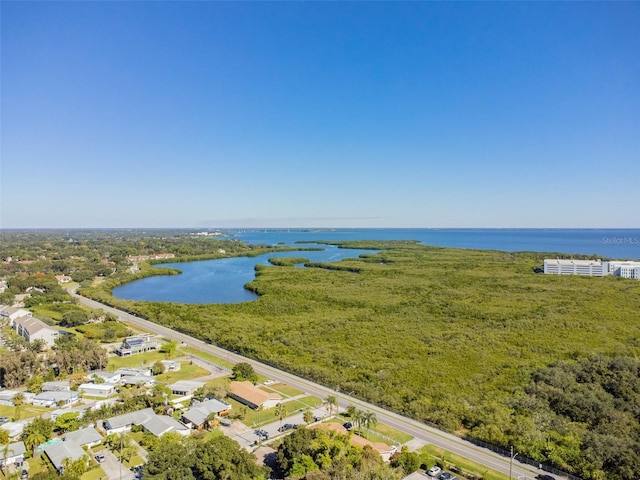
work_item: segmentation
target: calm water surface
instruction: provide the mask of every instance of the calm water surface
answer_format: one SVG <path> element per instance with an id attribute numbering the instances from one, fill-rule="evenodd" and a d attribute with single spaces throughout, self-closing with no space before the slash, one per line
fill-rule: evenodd
<path id="1" fill-rule="evenodd" d="M 514 251 L 529 251 L 586 254 L 618 259 L 640 260 L 640 229 L 405 229 L 329 229 L 307 230 L 269 229 L 265 230 L 228 230 L 231 237 L 247 243 L 273 245 L 282 244 L 295 246 L 298 242 L 364 240 L 415 240 L 424 244 L 449 247 Z M 258 296 L 244 289 L 244 285 L 254 279 L 254 266 L 258 264 L 267 265 L 269 257 L 305 257 L 312 261 L 339 261 L 345 258 L 356 258 L 361 254 L 374 252 L 367 250 L 340 249 L 336 247 L 320 245 L 323 251 L 288 252 L 270 253 L 256 257 L 241 257 L 185 263 L 163 264 L 182 271 L 182 275 L 153 277 L 129 283 L 114 289 L 113 294 L 118 298 L 134 300 L 178 302 L 183 303 L 236 303 L 254 300 Z"/>
<path id="2" fill-rule="evenodd" d="M 182 275 L 150 277 L 123 285 L 113 290 L 113 295 L 120 299 L 190 303 L 237 303 L 255 300 L 258 296 L 245 289 L 243 285 L 255 279 L 254 265 L 270 265 L 267 259 L 275 257 L 302 257 L 313 261 L 336 262 L 346 258 L 358 258 L 360 254 L 375 253 L 375 250 L 353 249 L 342 249 L 332 246 L 323 246 L 323 251 L 305 251 L 273 252 L 253 257 L 238 257 L 182 263 L 166 263 L 158 266 L 174 268 L 182 271 Z"/>

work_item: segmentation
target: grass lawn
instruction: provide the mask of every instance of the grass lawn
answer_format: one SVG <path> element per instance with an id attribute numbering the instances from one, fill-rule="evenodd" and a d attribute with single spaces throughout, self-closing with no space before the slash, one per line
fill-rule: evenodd
<path id="1" fill-rule="evenodd" d="M 156 381 L 159 382 L 173 383 L 179 380 L 190 380 L 209 375 L 209 371 L 195 364 L 191 365 L 187 362 L 180 362 L 181 366 L 180 370 L 165 373 L 155 376 Z"/>
<path id="2" fill-rule="evenodd" d="M 225 368 L 232 369 L 234 365 L 234 363 L 225 360 L 221 358 L 202 351 L 194 347 L 188 346 L 184 346 L 178 349 L 188 354 L 192 354 L 205 360 Z"/>
<path id="3" fill-rule="evenodd" d="M 322 405 L 323 401 L 317 397 L 311 396 L 306 396 L 299 399 L 288 402 L 283 402 L 287 409 L 287 412 L 295 413 L 297 411 L 303 410 L 306 408 L 314 408 Z"/>
<path id="4" fill-rule="evenodd" d="M 260 387 L 264 390 L 276 392 L 280 394 L 285 398 L 292 397 L 303 394 L 304 392 L 291 386 L 284 384 L 277 383 L 270 385 Z"/>
<path id="5" fill-rule="evenodd" d="M 450 470 L 452 466 L 462 470 L 468 473 L 475 473 L 481 475 L 486 480 L 509 480 L 507 475 L 501 473 L 494 470 L 488 469 L 484 466 L 453 453 L 433 445 L 426 445 L 420 449 L 420 453 L 428 457 L 430 466 L 434 464 L 438 461 L 444 462 L 446 469 Z"/>
<path id="6" fill-rule="evenodd" d="M 382 442 L 388 444 L 403 444 L 414 438 L 406 433 L 395 429 L 385 424 L 378 423 L 374 426 L 371 426 L 364 437 L 373 442 Z M 349 417 L 339 415 L 329 422 L 338 423 L 341 425 L 350 420 Z"/>
<path id="7" fill-rule="evenodd" d="M 98 480 L 107 477 L 106 473 L 101 467 L 97 467 L 86 472 L 79 478 L 82 480 Z"/>
<path id="8" fill-rule="evenodd" d="M 155 363 L 156 361 L 168 359 L 166 354 L 161 353 L 157 351 L 154 351 L 126 357 L 113 356 L 109 357 L 108 361 L 107 370 L 111 371 L 120 368 L 132 368 Z"/>
<path id="9" fill-rule="evenodd" d="M 28 418 L 30 417 L 39 416 L 44 413 L 52 411 L 52 409 L 30 405 L 31 404 L 23 404 L 20 408 L 20 419 Z M 5 416 L 10 419 L 14 419 L 16 407 L 8 406 L 4 405 L 0 405 L 0 416 Z"/>

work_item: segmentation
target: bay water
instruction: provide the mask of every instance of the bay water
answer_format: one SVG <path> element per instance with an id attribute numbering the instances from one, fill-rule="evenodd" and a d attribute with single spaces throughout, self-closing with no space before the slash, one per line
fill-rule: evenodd
<path id="1" fill-rule="evenodd" d="M 413 240 L 428 245 L 472 249 L 512 251 L 530 251 L 569 254 L 595 255 L 602 258 L 640 260 L 640 229 L 265 229 L 224 230 L 228 237 L 250 244 L 320 247 L 323 251 L 300 251 L 269 253 L 255 257 L 239 257 L 183 263 L 170 263 L 159 265 L 180 270 L 182 275 L 152 277 L 125 284 L 113 290 L 114 296 L 122 299 L 187 303 L 236 303 L 254 300 L 258 297 L 243 286 L 255 278 L 254 267 L 259 264 L 267 265 L 270 257 L 304 257 L 311 261 L 336 262 L 346 258 L 356 258 L 362 254 L 376 252 L 372 250 L 342 249 L 332 246 L 314 244 L 314 241 L 381 240 Z"/>

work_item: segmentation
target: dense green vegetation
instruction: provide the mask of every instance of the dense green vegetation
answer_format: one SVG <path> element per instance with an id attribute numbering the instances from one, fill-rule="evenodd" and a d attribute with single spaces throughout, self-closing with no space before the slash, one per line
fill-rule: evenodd
<path id="1" fill-rule="evenodd" d="M 284 477 L 291 480 L 361 480 L 399 480 L 405 476 L 405 471 L 399 464 L 395 469 L 383 463 L 379 454 L 369 446 L 359 447 L 351 444 L 348 436 L 329 431 L 318 429 L 308 429 L 303 427 L 296 430 L 283 439 L 277 450 L 277 464 Z"/>
<path id="2" fill-rule="evenodd" d="M 531 412 L 517 408 L 514 402 L 525 396 L 533 372 L 558 360 L 575 361 L 595 353 L 633 357 L 640 352 L 640 282 L 611 277 L 546 276 L 535 272 L 541 265 L 544 254 L 462 250 L 423 246 L 408 242 L 355 242 L 347 246 L 384 250 L 380 254 L 302 269 L 283 266 L 259 266 L 249 287 L 261 295 L 257 301 L 232 305 L 191 305 L 114 300 L 108 284 L 84 292 L 90 296 L 135 311 L 153 320 L 296 373 L 440 427 L 507 446 L 513 444 L 520 454 L 565 468 L 589 478 L 599 478 L 603 464 L 549 455 L 549 450 L 559 451 L 573 438 L 571 433 L 556 432 L 554 425 L 537 425 Z M 545 435 L 545 448 L 538 440 Z M 576 437 L 579 445 L 587 440 Z"/>
<path id="3" fill-rule="evenodd" d="M 194 305 L 123 301 L 110 295 L 114 286 L 145 276 L 176 273 L 168 269 L 155 269 L 146 261 L 132 274 L 127 256 L 168 252 L 177 255 L 171 262 L 224 256 L 255 255 L 272 250 L 264 246 L 248 246 L 236 241 L 159 230 L 155 231 L 65 232 L 2 232 L 0 276 L 6 279 L 9 287 L 0 304 L 29 289 L 28 306 L 49 323 L 83 328 L 85 336 L 105 339 L 123 334 L 110 328 L 111 319 L 103 318 L 92 324 L 95 312 L 83 312 L 54 281 L 53 275 L 66 274 L 82 284 L 85 294 L 201 338 L 299 374 L 440 427 L 504 446 L 514 445 L 517 452 L 589 478 L 632 478 L 637 467 L 625 452 L 637 451 L 638 392 L 628 378 L 637 379 L 639 373 L 616 374 L 622 365 L 634 365 L 640 349 L 640 282 L 615 278 L 558 277 L 538 274 L 544 257 L 562 254 L 513 253 L 448 249 L 423 246 L 410 242 L 358 242 L 342 245 L 382 250 L 378 254 L 332 264 L 310 263 L 303 269 L 292 267 L 298 259 L 270 258 L 271 266 L 256 266 L 256 279 L 247 286 L 261 296 L 257 301 L 230 305 Z M 607 381 L 585 382 L 579 374 L 571 382 L 572 369 L 582 370 L 591 357 L 604 359 L 599 367 Z M 28 366 L 32 355 L 27 351 L 2 359 L 5 374 L 16 365 Z M 4 336 L 9 348 L 25 348 L 10 332 Z M 545 374 L 547 368 L 563 368 L 562 373 Z M 105 280 L 99 285 L 92 281 L 97 277 Z M 597 413 L 585 417 L 584 411 Z"/>

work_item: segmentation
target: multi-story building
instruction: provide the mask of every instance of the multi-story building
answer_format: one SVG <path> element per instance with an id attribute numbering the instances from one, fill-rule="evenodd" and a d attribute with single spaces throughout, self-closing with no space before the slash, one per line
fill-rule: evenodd
<path id="1" fill-rule="evenodd" d="M 544 259 L 544 274 L 572 275 L 599 276 L 605 276 L 609 274 L 608 263 L 600 260 L 583 260 L 561 259 Z"/>
<path id="2" fill-rule="evenodd" d="M 26 339 L 30 344 L 36 340 L 42 340 L 47 347 L 50 348 L 54 346 L 55 340 L 59 337 L 59 332 L 53 328 L 50 327 L 40 320 L 34 317 L 25 315 L 14 319 L 11 325 L 19 335 Z"/>
<path id="3" fill-rule="evenodd" d="M 640 279 L 640 262 L 631 261 L 619 262 L 609 262 L 609 270 L 612 275 L 619 276 L 623 278 Z"/>
<path id="4" fill-rule="evenodd" d="M 640 279 L 640 262 L 634 261 L 613 261 L 603 262 L 600 260 L 584 260 L 562 259 L 544 259 L 544 274 L 571 275 L 596 276 L 605 276 L 610 275 L 625 278 Z"/>
<path id="5" fill-rule="evenodd" d="M 127 337 L 120 346 L 115 349 L 115 352 L 120 356 L 128 356 L 149 351 L 156 350 L 160 347 L 160 343 L 150 334 L 141 334 L 135 336 Z"/>

